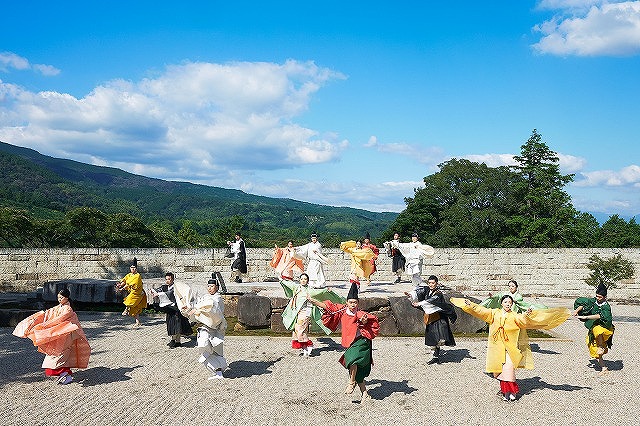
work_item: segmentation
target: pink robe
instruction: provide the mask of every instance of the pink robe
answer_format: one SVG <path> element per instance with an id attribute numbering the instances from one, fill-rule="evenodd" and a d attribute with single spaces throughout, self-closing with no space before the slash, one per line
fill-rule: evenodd
<path id="1" fill-rule="evenodd" d="M 91 350 L 84 332 L 75 313 L 69 305 L 65 304 L 56 306 L 45 311 L 38 312 L 26 318 L 17 325 L 13 332 L 15 336 L 31 339 L 34 345 L 38 347 L 38 351 L 46 355 L 41 368 L 56 369 L 64 367 L 71 368 L 87 368 Z"/>

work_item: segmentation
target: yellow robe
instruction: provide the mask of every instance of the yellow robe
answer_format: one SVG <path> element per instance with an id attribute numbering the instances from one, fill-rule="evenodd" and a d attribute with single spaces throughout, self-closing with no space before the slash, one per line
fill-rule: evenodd
<path id="1" fill-rule="evenodd" d="M 535 310 L 528 314 L 517 314 L 512 311 L 507 313 L 502 309 L 490 309 L 474 303 L 466 306 L 464 298 L 451 298 L 451 303 L 468 313 L 490 324 L 489 331 L 486 365 L 486 371 L 490 373 L 502 373 L 502 367 L 506 360 L 506 353 L 508 353 L 515 367 L 520 368 L 533 369 L 533 361 L 530 348 L 528 344 L 520 346 L 518 344 L 521 329 L 550 329 L 559 325 L 567 319 L 571 314 L 567 308 L 552 308 L 541 310 Z"/>
<path id="2" fill-rule="evenodd" d="M 128 291 L 129 293 L 124 299 L 123 303 L 129 308 L 129 315 L 134 316 L 139 315 L 143 309 L 147 307 L 147 297 L 143 287 L 143 283 L 139 273 L 134 274 L 128 273 L 123 279 L 125 283 L 124 290 Z"/>
<path id="3" fill-rule="evenodd" d="M 358 277 L 363 277 L 368 280 L 370 276 L 374 271 L 374 267 L 370 260 L 374 258 L 375 255 L 371 248 L 356 248 L 356 241 L 347 241 L 340 244 L 340 249 L 345 252 L 351 254 L 351 273 L 355 274 Z"/>

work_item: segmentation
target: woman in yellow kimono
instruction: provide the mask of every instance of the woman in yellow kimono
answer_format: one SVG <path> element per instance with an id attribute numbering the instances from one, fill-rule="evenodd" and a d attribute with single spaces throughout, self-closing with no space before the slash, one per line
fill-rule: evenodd
<path id="1" fill-rule="evenodd" d="M 134 258 L 133 263 L 130 267 L 130 272 L 124 277 L 116 283 L 116 290 L 121 291 L 123 290 L 128 292 L 128 294 L 124 299 L 125 310 L 122 313 L 123 316 L 132 316 L 135 320 L 135 328 L 140 326 L 139 314 L 147 307 L 147 297 L 143 287 L 143 283 L 140 275 L 137 269 L 137 259 Z"/>
<path id="2" fill-rule="evenodd" d="M 512 309 L 514 301 L 510 295 L 504 295 L 501 299 L 501 309 L 490 309 L 462 298 L 451 298 L 451 303 L 468 313 L 488 323 L 489 327 L 489 332 L 486 365 L 486 371 L 493 374 L 500 382 L 501 392 L 505 401 L 514 401 L 519 391 L 515 375 L 515 368 L 533 369 L 533 361 L 529 345 L 523 346 L 518 346 L 521 330 L 528 329 L 551 329 L 561 324 L 571 315 L 567 308 L 553 308 L 541 310 L 533 310 L 529 309 L 522 314 L 516 314 Z"/>
<path id="3" fill-rule="evenodd" d="M 360 241 L 354 241 L 350 241 L 342 242 L 339 249 L 351 255 L 351 265 L 350 278 L 351 282 L 355 282 L 360 287 L 359 278 L 364 278 L 367 284 L 370 284 L 370 275 L 374 272 L 374 268 L 371 262 L 375 255 L 371 248 L 363 248 Z"/>
<path id="4" fill-rule="evenodd" d="M 73 378 L 71 368 L 87 368 L 91 350 L 84 332 L 75 313 L 71 307 L 69 301 L 70 292 L 66 288 L 58 292 L 58 305 L 45 311 L 40 311 L 26 318 L 17 325 L 13 332 L 14 336 L 32 339 L 34 346 L 38 346 L 38 351 L 45 354 L 45 358 L 42 364 L 46 375 L 52 377 L 58 377 L 57 382 L 65 385 L 72 382 Z"/>

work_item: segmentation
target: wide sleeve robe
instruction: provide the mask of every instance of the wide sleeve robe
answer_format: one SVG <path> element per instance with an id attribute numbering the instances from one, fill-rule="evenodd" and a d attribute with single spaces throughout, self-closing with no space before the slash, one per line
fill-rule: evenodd
<path id="1" fill-rule="evenodd" d="M 451 298 L 451 303 L 468 313 L 488 323 L 489 327 L 488 345 L 486 363 L 486 371 L 490 373 L 502 373 L 502 366 L 505 362 L 507 351 L 513 363 L 518 368 L 533 369 L 533 361 L 528 343 L 525 347 L 518 347 L 519 335 L 522 329 L 551 329 L 563 323 L 571 314 L 567 308 L 552 308 L 544 310 L 535 310 L 528 314 L 517 314 L 513 311 L 507 312 L 501 309 L 489 309 L 474 303 L 467 305 L 464 298 Z"/>

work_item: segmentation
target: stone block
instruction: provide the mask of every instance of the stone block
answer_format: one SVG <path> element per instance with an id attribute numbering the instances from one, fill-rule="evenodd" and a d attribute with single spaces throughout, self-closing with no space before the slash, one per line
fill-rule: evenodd
<path id="1" fill-rule="evenodd" d="M 271 300 L 267 297 L 259 296 L 249 293 L 238 298 L 238 304 L 237 308 L 238 312 L 238 321 L 247 327 L 262 328 L 271 326 L 270 315 L 271 317 Z"/>
<path id="2" fill-rule="evenodd" d="M 399 334 L 397 322 L 391 311 L 373 311 L 371 313 L 377 316 L 379 320 L 380 328 L 380 335 L 391 336 Z"/>
<path id="3" fill-rule="evenodd" d="M 405 297 L 390 297 L 389 300 L 391 307 L 391 311 L 396 322 L 399 334 L 416 334 L 424 332 L 423 312 L 413 306 L 409 300 Z"/>
<path id="4" fill-rule="evenodd" d="M 289 299 L 288 298 L 278 297 L 274 297 L 272 298 L 271 299 L 271 305 L 272 309 L 276 309 L 283 310 L 287 305 L 289 301 Z"/>
<path id="5" fill-rule="evenodd" d="M 0 327 L 10 327 L 14 328 L 19 322 L 31 315 L 37 312 L 36 310 L 8 309 L 0 309 Z"/>
<path id="6" fill-rule="evenodd" d="M 289 331 L 285 328 L 285 327 L 282 320 L 282 313 L 272 312 L 271 315 L 271 325 L 270 327 L 272 331 L 280 333 L 285 333 Z"/>
<path id="7" fill-rule="evenodd" d="M 359 309 L 369 312 L 380 310 L 381 308 L 390 306 L 389 300 L 387 298 L 379 297 L 364 297 L 361 292 L 360 295 L 358 306 Z"/>
<path id="8" fill-rule="evenodd" d="M 221 296 L 224 301 L 224 317 L 238 317 L 238 300 L 239 296 L 235 295 L 223 295 Z"/>

